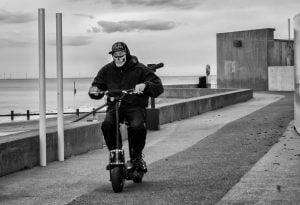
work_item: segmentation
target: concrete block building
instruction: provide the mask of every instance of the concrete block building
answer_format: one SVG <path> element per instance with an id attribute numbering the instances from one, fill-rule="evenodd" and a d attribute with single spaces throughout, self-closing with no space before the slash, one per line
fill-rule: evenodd
<path id="1" fill-rule="evenodd" d="M 265 29 L 260 29 L 223 33 L 217 33 L 217 83 L 219 88 L 249 88 L 258 91 L 268 90 L 268 66 L 280 66 L 293 65 L 293 41 L 289 40 L 274 39 L 274 33 L 275 29 L 271 28 L 263 28 Z"/>

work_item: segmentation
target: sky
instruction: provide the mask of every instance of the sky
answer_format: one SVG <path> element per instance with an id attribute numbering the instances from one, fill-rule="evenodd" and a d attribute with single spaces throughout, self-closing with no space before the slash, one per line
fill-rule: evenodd
<path id="1" fill-rule="evenodd" d="M 293 38 L 293 17 L 300 12 L 300 0 L 295 0 L 0 0 L 0 79 L 7 78 L 37 78 L 39 73 L 38 44 L 38 8 L 45 8 L 46 52 L 46 77 L 56 77 L 56 13 L 62 13 L 63 31 L 63 61 L 64 77 L 94 77 L 100 68 L 112 60 L 108 53 L 113 43 L 119 41 L 126 42 L 132 54 L 137 56 L 140 62 L 146 64 L 163 62 L 165 66 L 157 71 L 158 76 L 181 76 L 194 75 L 199 76 L 205 74 L 205 65 L 210 64 L 212 74 L 216 74 L 216 34 L 227 32 L 265 28 L 275 28 L 275 39 L 288 39 L 288 19 L 291 18 L 291 38 Z"/>

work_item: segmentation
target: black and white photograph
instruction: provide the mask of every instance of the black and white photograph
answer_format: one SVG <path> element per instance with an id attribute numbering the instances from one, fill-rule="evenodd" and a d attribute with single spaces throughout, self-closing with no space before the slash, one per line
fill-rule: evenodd
<path id="1" fill-rule="evenodd" d="M 0 205 L 7 205 L 142 205 L 300 205 L 300 0 L 85 0 L 0 0 Z"/>

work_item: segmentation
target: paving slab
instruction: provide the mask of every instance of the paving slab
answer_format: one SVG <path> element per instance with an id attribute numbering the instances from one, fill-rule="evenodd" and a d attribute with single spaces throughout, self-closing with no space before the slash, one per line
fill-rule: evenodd
<path id="1" fill-rule="evenodd" d="M 300 204 L 300 136 L 295 132 L 293 124 L 294 122 L 292 121 L 278 143 L 275 144 L 266 155 L 257 162 L 250 171 L 243 176 L 240 180 L 222 199 L 217 205 L 250 204 L 264 204 L 262 205 L 286 204 L 295 205 Z"/>

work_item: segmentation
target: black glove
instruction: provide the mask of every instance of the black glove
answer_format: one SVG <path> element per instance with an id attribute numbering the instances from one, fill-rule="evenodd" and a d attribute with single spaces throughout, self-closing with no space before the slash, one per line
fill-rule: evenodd
<path id="1" fill-rule="evenodd" d="M 104 96 L 104 92 L 102 92 L 97 88 L 99 87 L 94 86 L 90 87 L 90 88 L 88 93 L 90 98 L 93 99 L 97 100 L 102 98 Z"/>

